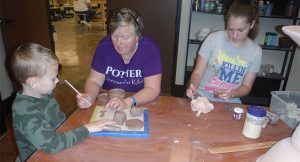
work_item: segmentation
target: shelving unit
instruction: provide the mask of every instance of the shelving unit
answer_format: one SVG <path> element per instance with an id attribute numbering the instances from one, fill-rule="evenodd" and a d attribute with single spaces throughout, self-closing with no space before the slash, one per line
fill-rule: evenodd
<path id="1" fill-rule="evenodd" d="M 270 91 L 284 91 L 287 85 L 288 80 L 291 68 L 295 53 L 296 47 L 295 43 L 289 48 L 283 48 L 276 46 L 272 46 L 260 45 L 263 50 L 263 56 L 265 51 L 278 51 L 282 54 L 284 54 L 282 62 L 281 68 L 276 71 L 279 71 L 270 74 L 266 76 L 257 76 L 251 92 L 248 96 L 242 98 L 242 102 L 245 104 L 254 104 L 258 105 L 269 106 L 271 97 Z M 190 14 L 189 29 L 188 33 L 189 37 L 187 45 L 187 56 L 185 70 L 185 80 L 184 87 L 186 87 L 187 82 L 192 72 L 194 65 L 191 65 L 191 59 L 189 59 L 190 50 L 192 49 L 191 46 L 194 46 L 194 53 L 195 49 L 195 46 L 198 45 L 198 50 L 200 47 L 202 42 L 199 41 L 192 37 L 190 33 L 194 22 L 193 23 L 192 17 L 199 14 L 204 15 L 207 17 L 211 15 L 222 16 L 223 19 L 224 13 L 204 12 L 192 11 L 192 7 L 190 10 Z M 293 25 L 297 24 L 300 18 L 296 17 L 277 16 L 271 15 L 273 16 L 260 16 L 260 23 L 266 19 L 275 19 L 275 21 L 279 20 L 279 19 L 291 21 L 292 22 L 286 25 Z M 204 20 L 207 26 L 208 22 Z M 202 19 L 198 21 L 203 21 Z M 193 0 L 191 0 L 192 4 Z"/>

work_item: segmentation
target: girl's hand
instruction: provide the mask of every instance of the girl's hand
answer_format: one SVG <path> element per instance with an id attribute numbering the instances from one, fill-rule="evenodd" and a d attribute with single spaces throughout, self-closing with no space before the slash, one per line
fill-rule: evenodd
<path id="1" fill-rule="evenodd" d="M 190 84 L 189 88 L 186 90 L 186 94 L 188 97 L 193 99 L 195 96 L 198 96 L 198 89 L 195 88 L 193 84 Z"/>
<path id="2" fill-rule="evenodd" d="M 220 98 L 225 100 L 226 101 L 230 100 L 231 99 L 233 95 L 232 90 L 228 89 L 224 90 L 218 90 L 214 91 L 214 97 L 216 98 Z"/>

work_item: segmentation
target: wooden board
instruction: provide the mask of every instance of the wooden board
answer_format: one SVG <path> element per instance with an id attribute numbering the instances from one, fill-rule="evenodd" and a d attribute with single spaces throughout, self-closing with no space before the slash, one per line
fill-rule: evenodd
<path id="1" fill-rule="evenodd" d="M 148 119 L 148 112 L 147 108 L 143 108 L 144 110 L 144 111 L 143 115 L 137 117 L 133 117 L 130 115 L 130 109 L 126 109 L 122 110 L 127 114 L 127 119 L 138 119 L 144 122 L 144 127 L 138 130 L 131 130 L 126 127 L 125 124 L 121 126 L 121 131 L 109 131 L 105 130 L 97 132 L 91 133 L 90 132 L 90 136 L 103 136 L 122 137 L 141 138 L 147 138 L 151 135 L 149 134 Z M 104 109 L 103 106 L 97 106 L 95 109 L 91 118 L 90 121 L 91 122 L 101 119 L 108 119 L 112 120 L 113 118 L 113 113 L 105 113 L 104 117 L 100 115 L 101 111 Z"/>
<path id="2" fill-rule="evenodd" d="M 211 154 L 226 153 L 232 152 L 245 151 L 254 150 L 258 149 L 269 148 L 273 146 L 278 141 L 269 141 L 271 142 L 266 142 L 251 144 L 237 145 L 233 146 L 219 147 L 209 148 L 208 150 Z"/>

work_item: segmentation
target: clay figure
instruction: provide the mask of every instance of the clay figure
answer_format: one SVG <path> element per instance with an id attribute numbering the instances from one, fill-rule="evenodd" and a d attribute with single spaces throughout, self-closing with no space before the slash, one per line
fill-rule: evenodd
<path id="1" fill-rule="evenodd" d="M 141 115 L 143 114 L 144 110 L 143 108 L 133 107 L 130 109 L 130 113 L 132 117 L 142 116 Z"/>
<path id="2" fill-rule="evenodd" d="M 127 119 L 126 113 L 123 111 L 117 110 L 114 115 L 113 120 L 114 121 L 119 125 L 123 125 Z"/>
<path id="3" fill-rule="evenodd" d="M 127 120 L 125 123 L 125 125 L 128 129 L 135 130 L 141 129 L 144 125 L 144 122 L 138 119 L 129 119 L 131 120 Z"/>
<path id="4" fill-rule="evenodd" d="M 196 116 L 199 117 L 201 113 L 207 113 L 213 110 L 214 108 L 213 104 L 210 103 L 207 98 L 203 97 L 199 97 L 191 101 L 191 107 L 193 111 L 197 111 L 197 112 Z"/>

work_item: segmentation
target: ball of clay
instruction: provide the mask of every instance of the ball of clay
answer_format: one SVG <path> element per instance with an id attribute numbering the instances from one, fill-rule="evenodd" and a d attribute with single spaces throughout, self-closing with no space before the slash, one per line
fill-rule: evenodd
<path id="1" fill-rule="evenodd" d="M 140 116 L 142 115 L 144 111 L 143 108 L 133 107 L 130 109 L 130 112 L 131 116 L 135 117 Z"/>
<path id="2" fill-rule="evenodd" d="M 108 125 L 109 126 L 105 126 L 103 130 L 112 131 L 121 131 L 121 127 Z"/>
<path id="3" fill-rule="evenodd" d="M 131 120 L 127 120 L 125 123 L 125 126 L 129 129 L 133 130 L 137 130 L 143 128 L 144 124 L 144 122 L 138 119 L 129 119 Z"/>
<path id="4" fill-rule="evenodd" d="M 109 97 L 108 93 L 102 93 L 98 95 L 97 99 L 99 103 L 99 105 L 104 106 L 105 106 L 108 101 L 109 101 Z"/>
<path id="5" fill-rule="evenodd" d="M 113 120 L 114 121 L 119 125 L 123 125 L 124 123 L 127 119 L 126 113 L 122 111 L 118 110 L 119 111 L 116 111 L 114 115 Z"/>
<path id="6" fill-rule="evenodd" d="M 204 97 L 198 97 L 198 98 L 191 101 L 191 107 L 193 111 L 197 111 L 197 117 L 200 116 L 201 113 L 207 113 L 213 110 L 214 108 L 213 104 L 208 101 L 209 100 Z"/>
<path id="7" fill-rule="evenodd" d="M 120 98 L 121 99 L 125 97 L 125 91 L 123 89 L 115 88 L 110 90 L 109 91 L 109 97 L 110 99 L 115 98 Z"/>

